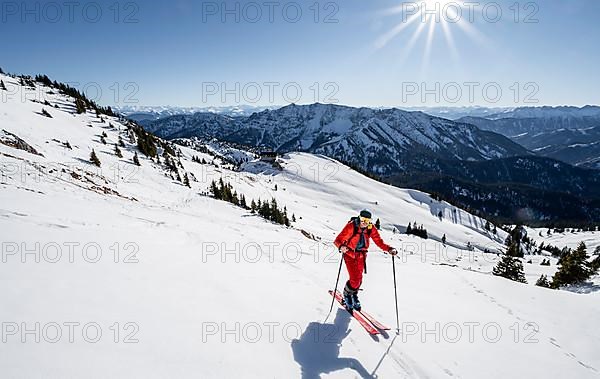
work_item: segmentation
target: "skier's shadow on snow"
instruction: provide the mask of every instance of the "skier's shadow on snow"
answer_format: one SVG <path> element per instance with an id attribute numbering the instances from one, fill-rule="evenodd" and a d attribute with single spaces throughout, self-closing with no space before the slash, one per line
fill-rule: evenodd
<path id="1" fill-rule="evenodd" d="M 338 309 L 334 322 L 334 324 L 325 324 L 314 322 L 309 324 L 300 338 L 292 341 L 291 345 L 295 361 L 301 366 L 303 379 L 311 379 L 320 378 L 320 374 L 325 374 L 349 368 L 353 370 L 363 378 L 374 378 L 357 359 L 351 358 L 339 357 L 341 343 L 347 337 L 350 332 L 349 327 L 351 316 L 348 312 L 342 309 Z"/>

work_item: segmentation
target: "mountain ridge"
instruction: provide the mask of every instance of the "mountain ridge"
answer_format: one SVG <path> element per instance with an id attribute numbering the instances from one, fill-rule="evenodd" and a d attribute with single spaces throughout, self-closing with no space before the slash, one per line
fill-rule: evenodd
<path id="1" fill-rule="evenodd" d="M 396 108 L 384 109 L 359 108 L 315 103 L 308 105 L 289 105 L 276 110 L 265 110 L 246 117 L 233 117 L 200 114 L 167 118 L 150 124 L 148 130 L 166 139 L 197 137 L 209 139 L 214 138 L 226 142 L 284 152 L 303 151 L 332 157 L 364 172 L 401 187 L 410 187 L 429 192 L 436 192 L 451 202 L 461 200 L 460 205 L 476 209 L 476 200 L 470 203 L 458 198 L 449 186 L 443 192 L 437 183 L 417 178 L 453 178 L 467 183 L 472 192 L 483 193 L 490 190 L 489 182 L 505 183 L 504 188 L 513 188 L 517 196 L 508 206 L 520 207 L 527 202 L 536 203 L 537 191 L 564 193 L 577 216 L 585 223 L 600 219 L 600 214 L 584 198 L 593 197 L 586 189 L 596 185 L 596 175 L 589 181 L 576 181 L 583 176 L 574 168 L 551 159 L 540 157 L 508 138 L 492 131 L 482 130 L 470 123 L 453 121 L 425 114 L 420 111 L 408 112 Z M 533 220 L 517 219 L 522 222 L 543 220 L 553 222 L 561 221 L 561 209 L 550 204 L 538 202 L 539 208 L 527 213 L 534 216 Z M 498 201 L 493 207 L 485 207 L 484 214 L 506 223 L 515 213 Z M 526 169 L 514 166 L 519 161 Z"/>

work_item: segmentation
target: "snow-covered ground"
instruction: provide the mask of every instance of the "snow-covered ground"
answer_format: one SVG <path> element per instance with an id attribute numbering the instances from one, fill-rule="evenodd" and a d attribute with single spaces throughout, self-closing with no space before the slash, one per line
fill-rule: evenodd
<path id="1" fill-rule="evenodd" d="M 524 264 L 529 285 L 518 284 L 489 274 L 499 258 L 482 250 L 500 251 L 506 234 L 498 228 L 498 236 L 484 230 L 485 221 L 417 191 L 399 189 L 373 181 L 326 157 L 293 153 L 281 159 L 282 171 L 260 162 L 247 163 L 240 172 L 191 162 L 192 155 L 211 161 L 211 157 L 182 147 L 182 165 L 192 178 L 191 189 L 168 177 L 163 169 L 140 154 L 141 168 L 131 163 L 136 147 L 128 141 L 124 125 L 106 116 L 103 122 L 94 114 L 76 115 L 72 99 L 43 90 L 23 90 L 12 77 L 0 76 L 10 91 L 0 93 L 0 128 L 24 140 L 42 156 L 0 144 L 0 225 L 2 245 L 0 308 L 2 377 L 86 378 L 247 377 L 352 377 L 411 378 L 598 377 L 600 373 L 600 330 L 595 326 L 600 315 L 599 291 L 583 294 L 544 289 L 532 285 L 542 272 L 551 275 L 556 266 L 540 266 L 541 256 L 527 257 L 533 264 Z M 325 321 L 331 303 L 326 291 L 334 285 L 340 258 L 330 244 L 345 223 L 362 208 L 369 208 L 381 220 L 383 239 L 402 250 L 396 266 L 401 335 L 391 332 L 373 339 L 338 306 Z M 365 309 L 390 326 L 396 326 L 391 258 L 372 247 L 361 298 Z M 274 198 L 298 219 L 291 228 L 275 225 L 232 205 L 203 196 L 211 181 L 222 177 L 249 200 Z M 413 221 L 425 225 L 431 238 L 426 241 L 397 232 Z M 120 134 L 125 142 L 122 159 L 112 152 Z M 102 163 L 100 170 L 88 162 L 93 148 Z M 52 107 L 30 101 L 43 94 Z M 108 145 L 99 142 L 104 131 Z M 43 107 L 53 118 L 40 115 Z M 445 233 L 448 247 L 439 242 Z"/>
<path id="2" fill-rule="evenodd" d="M 526 228 L 529 237 L 539 245 L 543 242 L 546 245 L 550 244 L 559 248 L 567 247 L 573 249 L 577 247 L 583 241 L 586 245 L 588 254 L 592 254 L 600 245 L 600 233 L 597 231 L 593 232 L 589 231 L 576 232 L 572 232 L 571 229 L 562 233 L 556 233 L 553 228 L 548 235 L 548 228 Z"/>

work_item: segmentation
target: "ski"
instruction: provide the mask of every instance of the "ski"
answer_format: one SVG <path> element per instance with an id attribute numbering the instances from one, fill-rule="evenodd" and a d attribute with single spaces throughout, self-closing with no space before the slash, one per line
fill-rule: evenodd
<path id="1" fill-rule="evenodd" d="M 381 323 L 374 318 L 374 317 L 367 313 L 363 310 L 361 310 L 360 313 L 379 330 L 391 330 L 391 328 Z"/>
<path id="2" fill-rule="evenodd" d="M 360 312 L 356 311 L 351 311 L 353 312 L 348 311 L 359 323 L 368 333 L 372 335 L 376 335 L 380 333 Z M 329 290 L 329 294 L 335 297 L 335 298 L 341 306 L 345 308 L 343 305 L 342 297 L 338 290 L 334 295 L 333 291 Z"/>
<path id="3" fill-rule="evenodd" d="M 391 330 L 391 328 L 383 324 L 377 320 L 372 316 L 363 310 L 362 309 L 359 311 L 355 310 L 352 312 L 357 312 L 359 313 L 366 319 L 376 328 L 380 330 Z M 338 290 L 337 293 L 340 298 L 342 297 L 341 292 L 340 294 Z M 336 298 L 337 300 L 337 295 Z"/>

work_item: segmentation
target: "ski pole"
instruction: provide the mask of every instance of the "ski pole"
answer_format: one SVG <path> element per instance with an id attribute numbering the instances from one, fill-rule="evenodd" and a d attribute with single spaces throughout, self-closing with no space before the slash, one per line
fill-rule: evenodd
<path id="1" fill-rule="evenodd" d="M 341 270 L 343 262 L 343 254 L 341 254 L 341 257 L 335 286 L 334 291 L 332 295 L 332 300 L 329 312 L 325 320 L 325 322 L 326 322 L 332 311 L 335 299 L 335 295 L 337 291 L 337 287 L 339 282 L 339 278 L 341 273 Z"/>
<path id="2" fill-rule="evenodd" d="M 398 299 L 397 296 L 396 276 L 395 263 L 395 256 L 392 256 L 393 276 L 394 282 L 395 302 L 396 309 L 397 327 L 397 334 L 399 334 L 400 333 L 399 322 Z"/>

